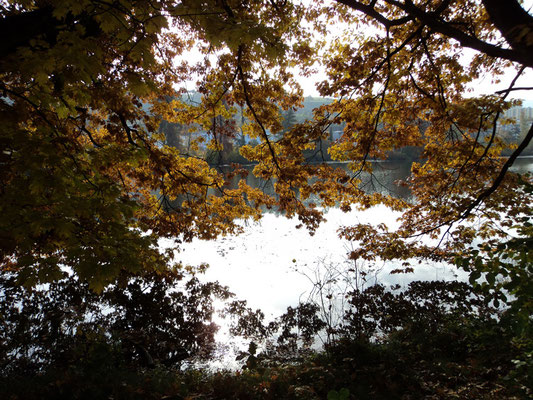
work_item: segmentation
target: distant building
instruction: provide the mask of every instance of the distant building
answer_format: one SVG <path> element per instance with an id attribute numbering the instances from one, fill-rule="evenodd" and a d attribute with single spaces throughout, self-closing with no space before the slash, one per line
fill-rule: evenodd
<path id="1" fill-rule="evenodd" d="M 533 107 L 513 107 L 503 114 L 508 118 L 513 118 L 515 122 L 509 125 L 502 125 L 500 128 L 500 134 L 510 142 L 515 143 L 520 143 L 527 134 L 533 123 Z M 524 155 L 529 155 L 533 154 L 533 143 L 530 144 L 522 153 Z"/>
<path id="2" fill-rule="evenodd" d="M 511 108 L 504 113 L 505 117 L 509 118 L 513 118 L 517 120 L 517 121 L 521 119 L 533 119 L 533 108 L 531 107 L 513 107 Z"/>
<path id="3" fill-rule="evenodd" d="M 331 132 L 331 140 L 334 141 L 338 140 L 342 136 L 343 132 L 342 130 L 336 130 Z"/>

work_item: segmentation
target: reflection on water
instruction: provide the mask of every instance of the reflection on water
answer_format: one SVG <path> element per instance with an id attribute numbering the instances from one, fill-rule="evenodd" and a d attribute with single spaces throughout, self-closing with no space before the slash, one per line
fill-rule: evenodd
<path id="1" fill-rule="evenodd" d="M 367 193 L 379 193 L 387 195 L 392 195 L 410 201 L 412 197 L 409 188 L 398 184 L 407 178 L 410 172 L 412 161 L 387 161 L 385 162 L 373 162 L 372 165 L 374 170 L 372 174 L 366 173 L 360 174 L 361 184 L 358 186 Z M 273 180 L 266 181 L 255 176 L 252 171 L 255 165 L 250 165 L 241 167 L 248 172 L 247 176 L 244 178 L 237 176 L 232 179 L 228 187 L 232 189 L 237 188 L 238 182 L 242 179 L 251 187 L 260 189 L 268 195 L 276 197 Z M 333 163 L 331 162 L 327 165 L 334 169 L 341 168 L 349 174 L 348 163 Z M 307 201 L 318 203 L 319 201 L 317 197 L 312 197 Z M 221 167 L 222 172 L 230 172 L 230 167 Z M 299 190 L 295 189 L 296 194 Z"/>
<path id="2" fill-rule="evenodd" d="M 361 189 L 362 189 L 369 193 L 381 193 L 386 195 L 390 195 L 407 200 L 410 200 L 412 196 L 410 191 L 407 187 L 399 185 L 400 182 L 405 180 L 409 176 L 411 169 L 412 161 L 388 161 L 384 162 L 373 162 L 373 173 L 371 177 L 370 174 L 363 175 L 362 180 Z"/>
<path id="3" fill-rule="evenodd" d="M 362 182 L 359 187 L 367 193 L 380 193 L 386 195 L 391 195 L 409 201 L 413 200 L 412 195 L 409 188 L 400 184 L 400 182 L 405 181 L 409 175 L 411 170 L 412 161 L 385 161 L 381 162 L 372 162 L 373 170 L 373 174 L 363 173 L 360 178 Z M 234 177 L 230 183 L 228 188 L 237 188 L 239 180 L 244 179 L 249 186 L 260 189 L 268 195 L 276 196 L 274 189 L 274 181 L 271 180 L 267 181 L 256 177 L 252 172 L 255 165 L 242 166 L 248 173 L 245 178 L 238 176 Z M 521 173 L 533 172 L 533 157 L 524 157 L 516 160 L 510 171 Z M 341 168 L 350 173 L 348 167 L 348 163 L 335 163 L 331 162 L 327 164 L 333 168 Z M 230 167 L 221 167 L 222 172 L 230 172 Z M 318 198 L 310 198 L 309 202 L 318 202 Z"/>
<path id="4" fill-rule="evenodd" d="M 519 158 L 514 162 L 514 163 L 511 169 L 511 171 L 516 172 L 522 174 L 529 173 L 527 172 L 532 173 L 533 171 L 533 156 L 527 156 Z"/>

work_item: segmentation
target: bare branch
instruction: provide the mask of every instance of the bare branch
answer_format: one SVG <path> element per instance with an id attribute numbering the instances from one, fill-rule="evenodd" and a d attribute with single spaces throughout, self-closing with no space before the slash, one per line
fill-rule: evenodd
<path id="1" fill-rule="evenodd" d="M 373 18 L 383 25 L 388 29 L 394 26 L 402 25 L 414 19 L 408 16 L 398 19 L 394 20 L 390 20 L 385 17 L 374 9 L 374 1 L 369 6 L 358 1 L 352 0 L 337 0 L 337 2 L 345 5 L 355 10 L 360 11 Z"/>
<path id="2" fill-rule="evenodd" d="M 434 31 L 454 39 L 458 41 L 463 47 L 467 47 L 484 53 L 490 56 L 504 59 L 516 62 L 529 67 L 533 67 L 533 53 L 518 51 L 514 49 L 506 49 L 484 41 L 466 33 L 455 27 L 449 22 L 444 21 L 440 19 L 433 13 L 427 12 L 415 6 L 411 1 L 401 2 L 397 0 L 384 0 L 388 3 L 397 7 L 406 12 L 409 16 L 414 17 Z"/>
<path id="3" fill-rule="evenodd" d="M 494 92 L 496 94 L 506 94 L 512 91 L 532 90 L 533 90 L 533 87 L 512 87 L 507 89 L 501 90 Z"/>

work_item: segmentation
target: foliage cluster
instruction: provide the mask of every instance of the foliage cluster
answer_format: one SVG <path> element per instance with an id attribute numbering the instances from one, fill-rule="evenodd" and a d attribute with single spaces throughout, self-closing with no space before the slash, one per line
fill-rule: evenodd
<path id="1" fill-rule="evenodd" d="M 107 375 L 106 369 L 133 371 L 145 368 L 153 368 L 158 365 L 175 368 L 179 368 L 185 360 L 206 359 L 211 357 L 215 347 L 214 335 L 218 328 L 211 320 L 213 312 L 213 300 L 217 298 L 223 300 L 228 299 L 231 295 L 226 288 L 214 283 L 201 283 L 196 277 L 183 282 L 184 277 L 180 271 L 168 271 L 163 274 L 148 273 L 142 276 L 122 277 L 121 282 L 109 287 L 99 295 L 90 290 L 87 283 L 80 282 L 75 276 L 65 274 L 62 280 L 29 290 L 21 287 L 12 274 L 3 274 L 0 281 L 0 313 L 2 320 L 0 331 L 0 375 L 4 380 L 9 378 L 16 381 L 45 374 L 57 375 L 56 389 L 61 391 L 62 380 L 66 379 L 69 390 L 74 390 L 73 381 L 84 376 L 94 378 L 94 385 L 98 385 L 98 377 Z"/>
<path id="2" fill-rule="evenodd" d="M 178 399 L 366 399 L 414 398 L 511 399 L 528 398 L 532 383 L 516 372 L 520 367 L 513 361 L 524 351 L 514 339 L 514 332 L 501 312 L 485 304 L 482 296 L 465 283 L 449 282 L 414 282 L 404 291 L 391 291 L 378 284 L 359 293 L 350 293 L 350 302 L 361 312 L 347 314 L 337 339 L 321 351 L 286 351 L 286 332 L 302 332 L 294 336 L 296 345 L 306 347 L 307 334 L 317 326 L 318 309 L 307 306 L 301 307 L 301 314 L 292 308 L 277 322 L 285 334 L 270 338 L 278 341 L 279 347 L 266 351 L 252 342 L 248 350 L 238 357 L 243 363 L 243 371 L 225 371 L 211 372 L 206 369 L 169 367 L 178 360 L 162 357 L 152 369 L 140 361 L 129 341 L 137 340 L 152 354 L 177 354 L 167 346 L 179 340 L 184 348 L 188 343 L 181 332 L 173 337 L 157 335 L 145 336 L 132 330 L 105 328 L 120 325 L 112 312 L 108 326 L 98 319 L 77 324 L 78 333 L 60 336 L 49 328 L 58 319 L 49 314 L 30 330 L 41 339 L 31 339 L 35 346 L 32 351 L 49 360 L 47 364 L 38 364 L 39 372 L 34 371 L 36 358 L 25 358 L 19 346 L 19 362 L 25 361 L 25 373 L 3 364 L 2 383 L 3 397 L 13 399 L 84 398 L 147 399 L 173 398 Z M 29 309 L 27 305 L 19 316 L 42 316 L 42 309 Z M 158 325 L 166 330 L 179 321 L 173 319 Z M 197 343 L 188 347 L 190 353 L 202 351 Z M 57 312 L 66 312 L 68 307 L 61 308 L 52 300 Z M 157 321 L 147 327 L 153 332 Z M 375 316 L 375 323 L 368 322 Z"/>

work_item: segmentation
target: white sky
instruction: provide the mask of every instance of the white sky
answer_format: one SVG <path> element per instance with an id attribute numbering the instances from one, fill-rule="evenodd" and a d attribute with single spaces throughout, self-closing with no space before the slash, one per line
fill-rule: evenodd
<path id="1" fill-rule="evenodd" d="M 475 81 L 472 86 L 473 88 L 472 96 L 493 94 L 499 90 L 507 89 L 515 74 L 515 70 L 510 70 L 508 73 L 500 77 L 501 82 L 497 84 L 492 83 L 492 77 L 488 76 Z M 304 96 L 308 96 L 319 97 L 320 95 L 316 89 L 316 84 L 326 79 L 326 74 L 323 72 L 319 72 L 312 77 L 298 79 L 299 84 L 301 85 L 304 92 Z M 533 87 L 533 70 L 527 69 L 517 81 L 514 87 Z M 523 90 L 521 91 L 515 91 L 510 94 L 507 99 L 521 99 L 533 102 L 533 90 Z"/>

